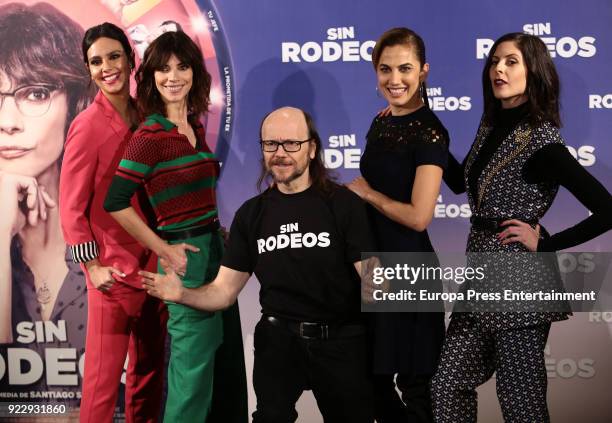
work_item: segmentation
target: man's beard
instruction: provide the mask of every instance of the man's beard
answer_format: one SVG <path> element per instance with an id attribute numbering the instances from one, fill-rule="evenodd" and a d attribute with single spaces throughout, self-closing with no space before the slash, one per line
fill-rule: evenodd
<path id="1" fill-rule="evenodd" d="M 288 184 L 303 175 L 310 163 L 309 159 L 303 168 L 297 167 L 297 163 L 293 160 L 289 161 L 285 160 L 274 160 L 269 163 L 268 167 L 268 171 L 276 184 Z M 288 163 L 288 162 L 294 165 L 294 171 L 287 176 L 283 177 L 273 171 L 273 166 L 278 163 Z"/>

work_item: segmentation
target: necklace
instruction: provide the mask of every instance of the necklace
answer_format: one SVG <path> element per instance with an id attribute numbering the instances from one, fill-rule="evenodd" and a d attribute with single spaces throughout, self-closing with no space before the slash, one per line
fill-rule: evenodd
<path id="1" fill-rule="evenodd" d="M 515 134 L 516 144 L 515 149 L 495 166 L 484 178 L 482 183 L 478 191 L 478 194 L 476 200 L 476 209 L 479 209 L 485 192 L 494 175 L 498 172 L 516 157 L 527 145 L 531 138 L 531 127 L 523 130 L 516 130 L 516 136 Z"/>
<path id="2" fill-rule="evenodd" d="M 44 305 L 48 304 L 51 300 L 51 293 L 47 285 L 46 280 L 44 280 L 41 285 L 36 291 L 36 299 L 39 304 Z"/>

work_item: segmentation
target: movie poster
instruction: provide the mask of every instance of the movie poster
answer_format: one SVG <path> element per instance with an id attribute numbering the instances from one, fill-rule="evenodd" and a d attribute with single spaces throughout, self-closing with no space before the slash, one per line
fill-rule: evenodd
<path id="1" fill-rule="evenodd" d="M 163 32 L 183 30 L 202 47 L 207 68 L 213 77 L 210 110 L 205 121 L 207 141 L 213 150 L 221 150 L 229 141 L 232 123 L 232 71 L 214 7 L 210 2 L 170 0 L 58 0 L 50 2 L 1 0 L 0 5 L 0 204 L 2 212 L 0 222 L 0 387 L 1 421 L 8 417 L 8 404 L 34 404 L 54 406 L 49 414 L 62 416 L 62 421 L 77 419 L 84 365 L 87 304 L 85 278 L 82 268 L 73 262 L 62 235 L 57 203 L 63 147 L 70 122 L 95 96 L 95 86 L 90 80 L 81 49 L 81 43 L 85 29 L 108 20 L 124 29 L 135 49 L 137 65 L 150 42 Z M 117 422 L 123 420 L 123 386 L 122 382 L 116 413 Z M 37 198 L 36 211 L 32 209 L 32 198 Z M 39 413 L 28 413 L 28 419 Z"/>

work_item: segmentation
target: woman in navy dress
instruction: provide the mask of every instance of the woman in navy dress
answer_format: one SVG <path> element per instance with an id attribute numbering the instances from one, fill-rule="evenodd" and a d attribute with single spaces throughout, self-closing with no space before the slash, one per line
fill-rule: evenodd
<path id="1" fill-rule="evenodd" d="M 377 89 L 388 102 L 390 115 L 377 116 L 373 121 L 367 135 L 367 143 L 360 165 L 362 175 L 347 185 L 369 204 L 369 215 L 380 252 L 434 252 L 426 229 L 432 218 L 448 154 L 448 132 L 428 106 L 425 83 L 429 68 L 425 58 L 425 46 L 420 36 L 407 28 L 395 28 L 383 33 L 371 54 L 378 81 Z M 426 422 L 433 421 L 429 383 L 436 369 L 444 337 L 444 316 L 443 312 L 425 313 L 387 313 L 372 314 L 373 364 L 376 401 L 376 418 L 379 423 L 410 421 Z M 402 393 L 401 398 L 397 395 L 396 386 Z"/>

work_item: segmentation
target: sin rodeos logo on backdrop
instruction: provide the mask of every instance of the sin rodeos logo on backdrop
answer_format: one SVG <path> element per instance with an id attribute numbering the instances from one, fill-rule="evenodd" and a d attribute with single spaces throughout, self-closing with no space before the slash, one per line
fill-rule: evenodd
<path id="1" fill-rule="evenodd" d="M 434 218 L 449 218 L 453 219 L 458 218 L 463 218 L 467 219 L 471 217 L 472 213 L 469 204 L 467 203 L 458 204 L 454 203 L 448 203 L 444 202 L 442 194 L 440 194 L 437 199 L 434 211 Z"/>
<path id="2" fill-rule="evenodd" d="M 371 61 L 371 54 L 376 42 L 372 40 L 361 41 L 357 39 L 354 25 L 347 27 L 338 27 L 330 28 L 325 31 L 326 41 L 308 41 L 300 43 L 292 41 L 282 42 L 281 47 L 281 58 L 283 63 L 298 62 L 334 62 L 339 61 L 346 62 Z"/>
<path id="3" fill-rule="evenodd" d="M 564 36 L 558 37 L 552 36 L 552 26 L 549 21 L 544 23 L 530 23 L 523 25 L 522 32 L 538 36 L 547 46 L 552 57 L 571 58 L 576 56 L 584 58 L 590 58 L 596 55 L 597 50 L 595 37 L 590 35 L 578 36 Z M 494 43 L 494 40 L 489 38 L 480 38 L 476 40 L 476 58 L 483 59 L 488 56 L 490 50 Z"/>
<path id="4" fill-rule="evenodd" d="M 357 145 L 357 139 L 356 134 L 344 134 L 342 135 L 331 135 L 328 139 L 328 147 L 323 150 L 325 166 L 330 169 L 336 169 L 340 168 L 349 169 L 359 169 L 361 150 Z"/>
<path id="5" fill-rule="evenodd" d="M 612 109 L 612 94 L 590 94 L 588 104 L 590 109 Z"/>
<path id="6" fill-rule="evenodd" d="M 471 97 L 469 96 L 444 95 L 443 88 L 441 87 L 429 87 L 427 91 L 428 100 L 431 110 L 436 111 L 468 111 L 472 109 Z"/>

